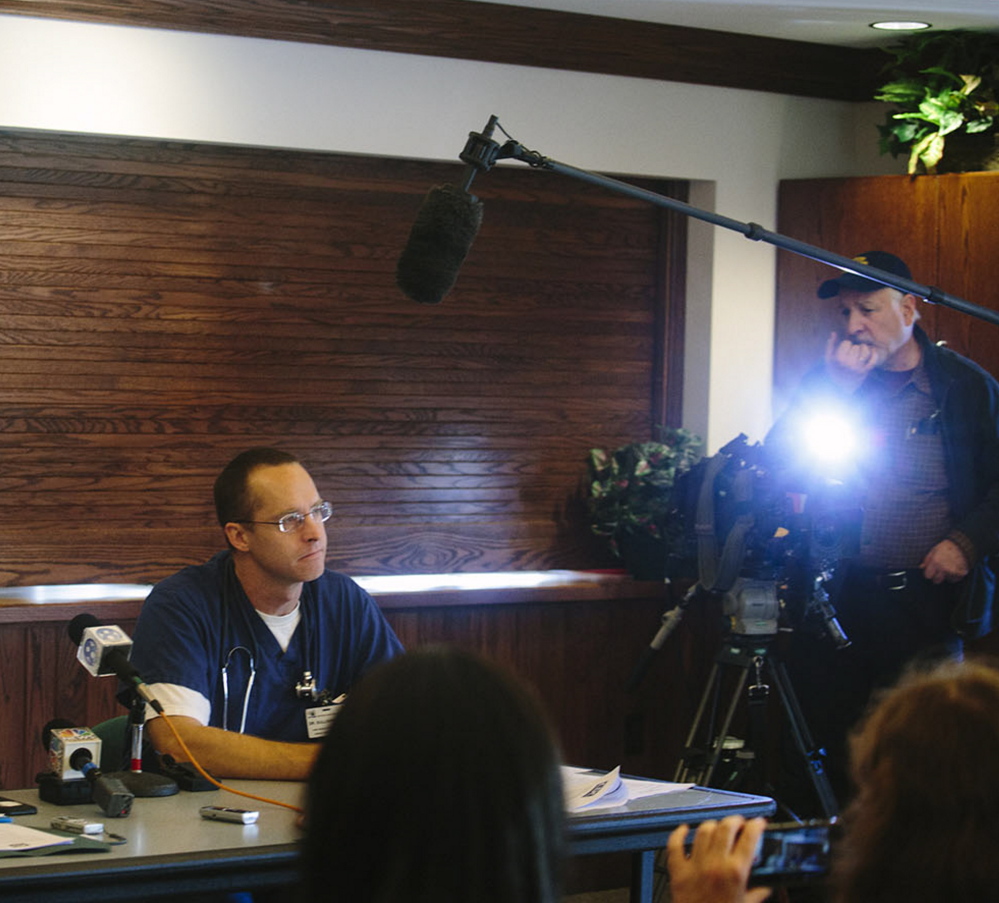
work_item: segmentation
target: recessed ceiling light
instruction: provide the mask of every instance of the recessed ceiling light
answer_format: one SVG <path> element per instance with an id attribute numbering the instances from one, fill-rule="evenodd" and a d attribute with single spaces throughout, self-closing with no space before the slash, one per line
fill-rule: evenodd
<path id="1" fill-rule="evenodd" d="M 870 27 L 877 29 L 893 31 L 913 31 L 926 29 L 931 27 L 930 23 L 918 21 L 877 21 L 879 22 L 870 23 Z"/>

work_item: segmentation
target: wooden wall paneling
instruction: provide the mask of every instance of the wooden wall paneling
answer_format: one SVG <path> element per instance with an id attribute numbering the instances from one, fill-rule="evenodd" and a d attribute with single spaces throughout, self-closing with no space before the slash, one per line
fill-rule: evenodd
<path id="1" fill-rule="evenodd" d="M 671 780 L 721 638 L 718 606 L 705 602 L 693 606 L 673 636 L 656 657 L 645 679 L 633 691 L 626 687 L 634 666 L 658 629 L 664 600 L 652 597 L 642 599 L 593 601 L 552 604 L 496 605 L 429 610 L 386 612 L 389 619 L 407 649 L 434 643 L 448 643 L 471 648 L 505 665 L 534 686 L 553 718 L 567 762 L 609 768 L 619 764 L 628 772 Z"/>
<path id="2" fill-rule="evenodd" d="M 0 629 L 0 661 L 4 662 L 0 670 L 0 746 L 0 788 L 14 788 L 23 785 L 23 765 L 27 720 L 27 689 L 25 656 L 27 627 L 3 625 Z"/>
<path id="3" fill-rule="evenodd" d="M 26 632 L 24 646 L 19 652 L 19 659 L 23 661 L 26 678 L 24 699 L 25 715 L 22 731 L 12 735 L 9 744 L 17 746 L 17 751 L 8 749 L 8 755 L 19 753 L 22 760 L 35 770 L 29 777 L 32 781 L 36 772 L 45 769 L 45 753 L 42 744 L 42 726 L 53 718 L 65 718 L 72 720 L 84 714 L 86 691 L 81 668 L 68 659 L 67 649 L 72 649 L 64 628 L 60 637 L 58 624 L 48 622 L 31 625 Z M 20 783 L 16 786 L 31 786 Z"/>
<path id="4" fill-rule="evenodd" d="M 682 214 L 661 208 L 659 215 L 660 265 L 657 270 L 660 281 L 655 293 L 664 301 L 655 307 L 653 384 L 651 416 L 654 424 L 680 425 L 683 421 L 682 399 L 683 395 L 684 339 L 686 321 L 684 304 L 678 302 L 685 297 L 687 246 L 687 229 L 681 221 Z M 689 201 L 687 185 L 677 185 L 673 197 L 684 202 Z"/>
<path id="5" fill-rule="evenodd" d="M 999 310 L 999 193 L 999 176 L 995 173 L 966 173 L 938 177 L 940 221 L 938 231 L 938 286 L 951 294 L 988 309 Z M 960 312 L 938 308 L 939 338 L 945 339 L 950 347 L 976 361 L 995 375 L 999 377 L 999 327 Z"/>
<path id="6" fill-rule="evenodd" d="M 459 166 L 312 153 L 7 131 L 0 133 L 0 399 L 1 583 L 152 581 L 211 554 L 221 543 L 209 501 L 213 477 L 233 454 L 253 444 L 278 444 L 299 453 L 335 506 L 330 564 L 354 574 L 595 566 L 613 563 L 586 529 L 577 493 L 587 449 L 650 434 L 654 393 L 676 397 L 657 369 L 656 336 L 670 334 L 669 364 L 682 360 L 674 318 L 682 316 L 682 299 L 662 296 L 682 285 L 682 267 L 663 258 L 682 244 L 682 221 L 664 227 L 658 209 L 570 179 L 513 167 L 498 167 L 476 186 L 486 205 L 485 222 L 452 294 L 439 306 L 423 307 L 404 298 L 394 284 L 395 261 L 429 185 L 457 177 Z M 682 195 L 683 186 L 655 181 L 645 186 Z M 37 530 L 22 529 L 27 509 Z"/>
<path id="7" fill-rule="evenodd" d="M 0 12 L 128 25 L 236 35 L 513 64 L 705 84 L 854 101 L 870 100 L 878 83 L 885 56 L 876 49 L 842 47 L 599 16 L 461 0 L 381 0 L 377 2 L 300 2 L 293 0 L 61 0 L 0 0 Z"/>

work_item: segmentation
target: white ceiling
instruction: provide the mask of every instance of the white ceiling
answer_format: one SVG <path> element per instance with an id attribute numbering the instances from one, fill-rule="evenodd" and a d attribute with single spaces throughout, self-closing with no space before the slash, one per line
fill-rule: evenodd
<path id="1" fill-rule="evenodd" d="M 487 0 L 513 5 L 623 18 L 673 25 L 766 36 L 824 44 L 860 47 L 886 46 L 897 38 L 891 34 L 870 28 L 870 22 L 886 19 L 925 20 L 938 30 L 959 28 L 999 30 L 999 0 L 881 0 L 877 5 L 861 0 L 801 0 L 795 3 L 780 3 L 773 0 L 741 0 L 735 3 L 716 0 Z"/>

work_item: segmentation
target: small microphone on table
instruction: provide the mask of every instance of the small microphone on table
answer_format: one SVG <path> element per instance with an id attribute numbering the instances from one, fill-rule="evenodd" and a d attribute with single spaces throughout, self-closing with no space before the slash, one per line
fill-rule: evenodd
<path id="1" fill-rule="evenodd" d="M 43 745 L 49 754 L 52 772 L 48 783 L 56 782 L 62 784 L 76 780 L 81 776 L 89 783 L 92 799 L 108 817 L 127 817 L 130 813 L 134 794 L 116 777 L 102 773 L 95 760 L 100 758 L 101 740 L 88 728 L 78 727 L 66 719 L 53 719 L 46 724 L 42 732 Z"/>

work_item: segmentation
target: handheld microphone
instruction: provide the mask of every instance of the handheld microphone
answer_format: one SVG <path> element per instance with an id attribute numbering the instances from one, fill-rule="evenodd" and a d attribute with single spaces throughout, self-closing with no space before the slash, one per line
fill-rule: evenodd
<path id="1" fill-rule="evenodd" d="M 430 190 L 414 222 L 406 245 L 397 263 L 396 281 L 400 289 L 413 300 L 426 304 L 438 304 L 453 287 L 460 268 L 482 224 L 483 206 L 480 200 L 467 192 L 476 174 L 489 169 L 495 161 L 500 146 L 491 137 L 498 118 L 492 116 L 482 133 L 469 132 L 469 139 L 460 157 L 466 164 L 463 181 L 459 187 L 449 184 L 437 186 Z"/>
<path id="2" fill-rule="evenodd" d="M 93 799 L 108 817 L 127 817 L 130 813 L 134 795 L 120 779 L 103 774 L 95 763 L 88 750 L 80 749 L 70 755 L 69 764 L 81 772 L 91 785 Z"/>
<path id="3" fill-rule="evenodd" d="M 78 647 L 77 659 L 94 676 L 107 676 L 117 673 L 116 665 L 122 658 L 130 669 L 128 658 L 131 652 L 132 642 L 119 626 L 102 624 L 93 615 L 80 614 L 71 621 L 68 630 L 70 636 Z"/>
<path id="4" fill-rule="evenodd" d="M 102 773 L 95 762 L 100 759 L 101 741 L 89 728 L 75 726 L 65 719 L 53 719 L 46 724 L 42 733 L 43 744 L 48 752 L 52 771 L 48 779 L 60 785 L 67 781 L 74 782 L 84 778 L 90 786 L 90 798 L 110 817 L 124 817 L 129 816 L 134 795 L 121 780 Z M 68 794 L 70 798 L 63 799 L 61 794 L 56 791 L 56 798 L 51 800 L 60 803 L 88 801 L 77 792 Z"/>
<path id="5" fill-rule="evenodd" d="M 163 709 L 128 658 L 133 643 L 120 628 L 114 625 L 104 625 L 93 615 L 86 613 L 74 617 L 68 627 L 69 636 L 79 648 L 77 658 L 93 676 L 115 675 L 128 684 L 160 714 Z"/>
<path id="6" fill-rule="evenodd" d="M 83 750 L 92 758 L 100 759 L 101 741 L 89 728 L 77 727 L 74 722 L 64 719 L 52 719 L 43 727 L 41 740 L 48 755 L 52 772 L 61 780 L 74 780 L 83 778 L 83 774 L 70 760 L 73 753 Z"/>

